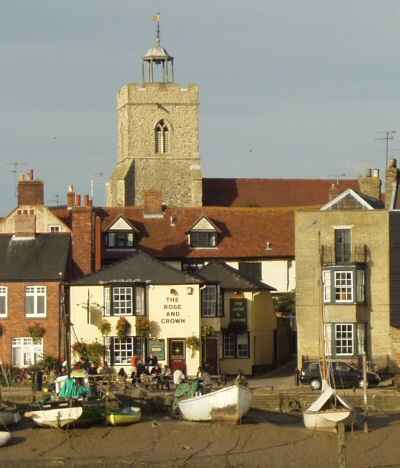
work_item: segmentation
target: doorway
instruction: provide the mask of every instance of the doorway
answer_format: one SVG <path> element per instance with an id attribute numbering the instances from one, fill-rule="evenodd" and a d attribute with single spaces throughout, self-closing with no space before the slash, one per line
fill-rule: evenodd
<path id="1" fill-rule="evenodd" d="M 169 367 L 173 373 L 176 369 L 179 369 L 186 373 L 185 350 L 185 339 L 169 339 Z"/>
<path id="2" fill-rule="evenodd" d="M 202 360 L 203 368 L 206 368 L 209 374 L 214 375 L 218 375 L 218 342 L 217 338 L 206 338 L 203 349 L 203 358 Z"/>

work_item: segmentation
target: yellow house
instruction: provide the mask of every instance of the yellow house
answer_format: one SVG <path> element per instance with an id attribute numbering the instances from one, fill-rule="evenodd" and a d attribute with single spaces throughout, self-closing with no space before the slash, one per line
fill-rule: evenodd
<path id="1" fill-rule="evenodd" d="M 195 375 L 200 364 L 200 337 L 199 292 L 200 280 L 167 265 L 141 251 L 135 251 L 129 258 L 107 267 L 72 284 L 70 290 L 71 340 L 72 349 L 77 342 L 91 343 L 97 342 L 105 345 L 106 356 L 110 364 L 117 370 L 123 366 L 128 373 L 131 369 L 131 358 L 134 354 L 144 361 L 150 354 L 156 355 L 161 365 L 167 364 L 172 369 L 181 368 L 189 375 Z M 118 335 L 118 328 L 125 324 L 125 333 Z M 192 342 L 192 347 L 187 346 Z"/>
<path id="2" fill-rule="evenodd" d="M 270 291 L 275 289 L 262 282 L 248 278 L 235 269 L 222 262 L 213 261 L 199 271 L 198 275 L 203 279 L 205 284 L 201 287 L 201 301 L 202 351 L 202 363 L 208 367 L 211 373 L 236 374 L 240 371 L 247 375 L 252 375 L 257 368 L 267 367 L 274 364 L 276 360 L 276 352 L 278 344 L 276 338 L 277 321 L 273 307 Z"/>

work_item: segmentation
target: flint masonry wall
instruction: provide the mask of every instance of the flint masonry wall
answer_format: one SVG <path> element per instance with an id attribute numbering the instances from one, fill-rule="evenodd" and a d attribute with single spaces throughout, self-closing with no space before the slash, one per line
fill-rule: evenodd
<path id="1" fill-rule="evenodd" d="M 118 97 L 118 156 L 117 165 L 107 186 L 107 206 L 142 206 L 144 191 L 161 191 L 162 201 L 170 206 L 202 206 L 202 176 L 199 152 L 199 88 L 195 85 L 183 87 L 174 83 L 147 83 L 145 84 L 129 84 L 121 88 Z M 162 119 L 168 124 L 169 149 L 167 153 L 155 153 L 155 125 Z"/>

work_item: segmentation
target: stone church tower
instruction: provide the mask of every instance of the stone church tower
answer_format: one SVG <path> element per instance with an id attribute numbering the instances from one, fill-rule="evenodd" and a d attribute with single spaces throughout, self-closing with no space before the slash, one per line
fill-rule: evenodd
<path id="1" fill-rule="evenodd" d="M 109 181 L 106 185 L 107 197 L 107 206 L 119 207 L 132 206 L 143 206 L 146 198 L 158 198 L 165 206 L 186 207 L 197 207 L 202 205 L 202 175 L 199 151 L 199 89 L 198 85 L 181 86 L 174 82 L 174 60 L 160 44 L 159 23 L 157 20 L 157 33 L 155 46 L 149 50 L 143 58 L 142 67 L 142 83 L 131 83 L 120 88 L 117 99 L 118 125 L 118 155 L 117 164 Z"/>

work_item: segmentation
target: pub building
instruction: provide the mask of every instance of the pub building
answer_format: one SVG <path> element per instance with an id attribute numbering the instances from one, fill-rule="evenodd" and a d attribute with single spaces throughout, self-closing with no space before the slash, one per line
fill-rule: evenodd
<path id="1" fill-rule="evenodd" d="M 156 355 L 161 366 L 166 364 L 173 370 L 179 368 L 189 375 L 195 375 L 199 366 L 207 364 L 211 373 L 235 374 L 240 370 L 249 376 L 256 367 L 273 364 L 274 360 L 276 318 L 273 309 L 269 286 L 246 278 L 233 268 L 221 262 L 212 262 L 202 270 L 201 275 L 192 275 L 178 270 L 137 249 L 129 258 L 104 268 L 73 283 L 70 288 L 71 342 L 73 351 L 77 342 L 104 344 L 106 360 L 117 372 L 122 366 L 129 374 L 131 358 L 134 354 L 144 361 L 150 354 Z M 121 333 L 121 319 L 126 329 Z"/>

